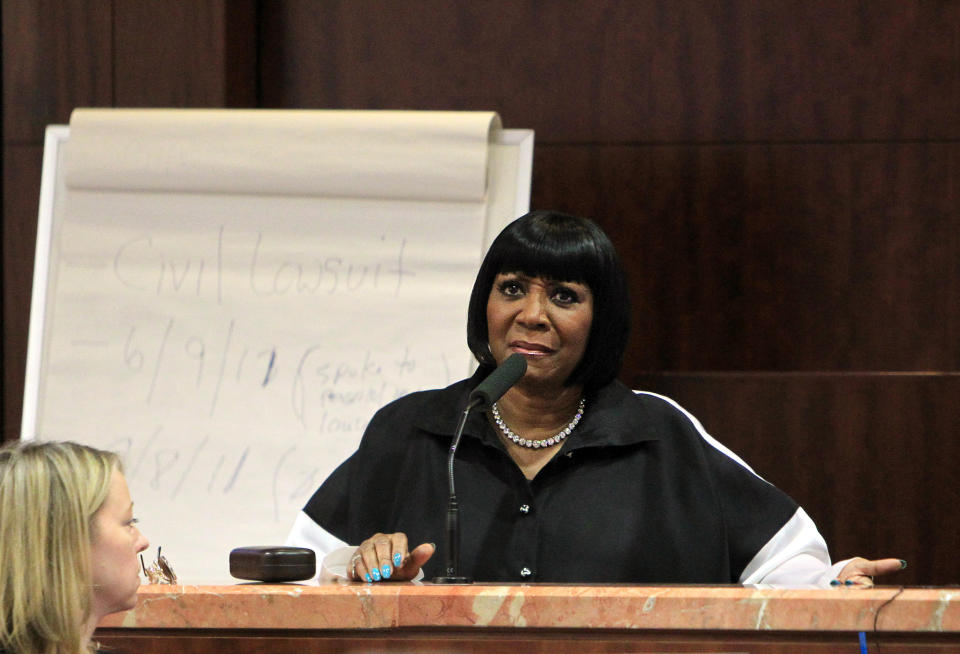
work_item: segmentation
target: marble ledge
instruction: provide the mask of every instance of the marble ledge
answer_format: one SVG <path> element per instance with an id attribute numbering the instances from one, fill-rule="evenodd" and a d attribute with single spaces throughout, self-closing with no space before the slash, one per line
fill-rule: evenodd
<path id="1" fill-rule="evenodd" d="M 867 631 L 910 632 L 960 632 L 960 588 L 917 588 L 879 587 L 872 589 L 753 589 L 740 587 L 642 586 L 491 585 L 448 586 L 399 584 L 331 584 L 318 586 L 245 584 L 226 586 L 141 586 L 136 608 L 106 617 L 100 627 L 195 629 L 384 629 L 408 627 L 471 627 L 781 631 Z"/>

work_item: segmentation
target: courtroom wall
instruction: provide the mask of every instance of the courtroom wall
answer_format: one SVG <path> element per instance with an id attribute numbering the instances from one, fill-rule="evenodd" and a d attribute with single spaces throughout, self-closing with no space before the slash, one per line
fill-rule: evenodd
<path id="1" fill-rule="evenodd" d="M 711 432 L 808 508 L 836 554 L 905 557 L 911 566 L 891 583 L 960 583 L 960 492 L 955 468 L 960 456 L 960 60 L 960 2 L 903 0 L 833 2 L 770 0 L 684 1 L 395 0 L 3 0 L 3 436 L 16 436 L 20 413 L 43 127 L 66 122 L 74 106 L 138 106 L 440 109 L 494 109 L 508 126 L 536 129 L 532 207 L 563 209 L 593 217 L 609 232 L 627 264 L 633 298 L 631 342 L 622 377 L 630 385 L 670 394 L 696 414 Z"/>

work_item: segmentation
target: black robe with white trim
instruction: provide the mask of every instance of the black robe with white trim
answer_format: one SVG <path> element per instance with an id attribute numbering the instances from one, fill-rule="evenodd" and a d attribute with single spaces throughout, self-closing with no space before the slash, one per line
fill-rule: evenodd
<path id="1" fill-rule="evenodd" d="M 588 396 L 584 417 L 556 456 L 531 480 L 527 480 L 509 455 L 484 414 L 469 417 L 457 454 L 455 477 L 461 528 L 461 573 L 477 581 L 597 583 L 742 583 L 749 569 L 762 579 L 764 572 L 800 555 L 814 561 L 817 574 L 830 566 L 825 545 L 810 520 L 791 498 L 764 480 L 707 435 L 697 421 L 666 397 L 634 392 L 616 381 Z M 357 451 L 334 471 L 303 508 L 312 529 L 354 546 L 375 533 L 406 532 L 411 548 L 428 541 L 439 548 L 423 570 L 427 578 L 443 575 L 448 453 L 453 432 L 478 375 L 445 388 L 406 395 L 378 411 L 369 424 Z"/>

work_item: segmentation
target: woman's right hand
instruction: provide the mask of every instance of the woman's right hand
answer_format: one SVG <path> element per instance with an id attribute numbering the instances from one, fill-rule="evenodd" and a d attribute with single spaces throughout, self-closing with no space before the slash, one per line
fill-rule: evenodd
<path id="1" fill-rule="evenodd" d="M 347 570 L 348 577 L 352 580 L 372 582 L 384 580 L 399 581 L 407 581 L 415 578 L 424 564 L 428 561 L 435 551 L 435 546 L 430 543 L 423 543 L 409 552 L 406 534 L 400 532 L 389 534 L 378 533 L 365 540 L 353 553 Z"/>

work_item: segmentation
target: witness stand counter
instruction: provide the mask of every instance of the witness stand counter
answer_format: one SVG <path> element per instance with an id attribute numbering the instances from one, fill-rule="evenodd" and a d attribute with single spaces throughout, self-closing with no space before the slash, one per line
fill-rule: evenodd
<path id="1" fill-rule="evenodd" d="M 327 652 L 468 652 L 472 653 L 695 652 L 819 653 L 848 652 L 960 652 L 960 588 L 909 588 L 881 586 L 870 589 L 781 589 L 732 586 L 533 585 L 475 584 L 458 586 L 403 583 L 332 583 L 319 585 L 247 584 L 217 586 L 142 586 L 135 609 L 106 617 L 94 636 L 102 645 L 129 654 L 171 652 L 305 654 Z"/>

